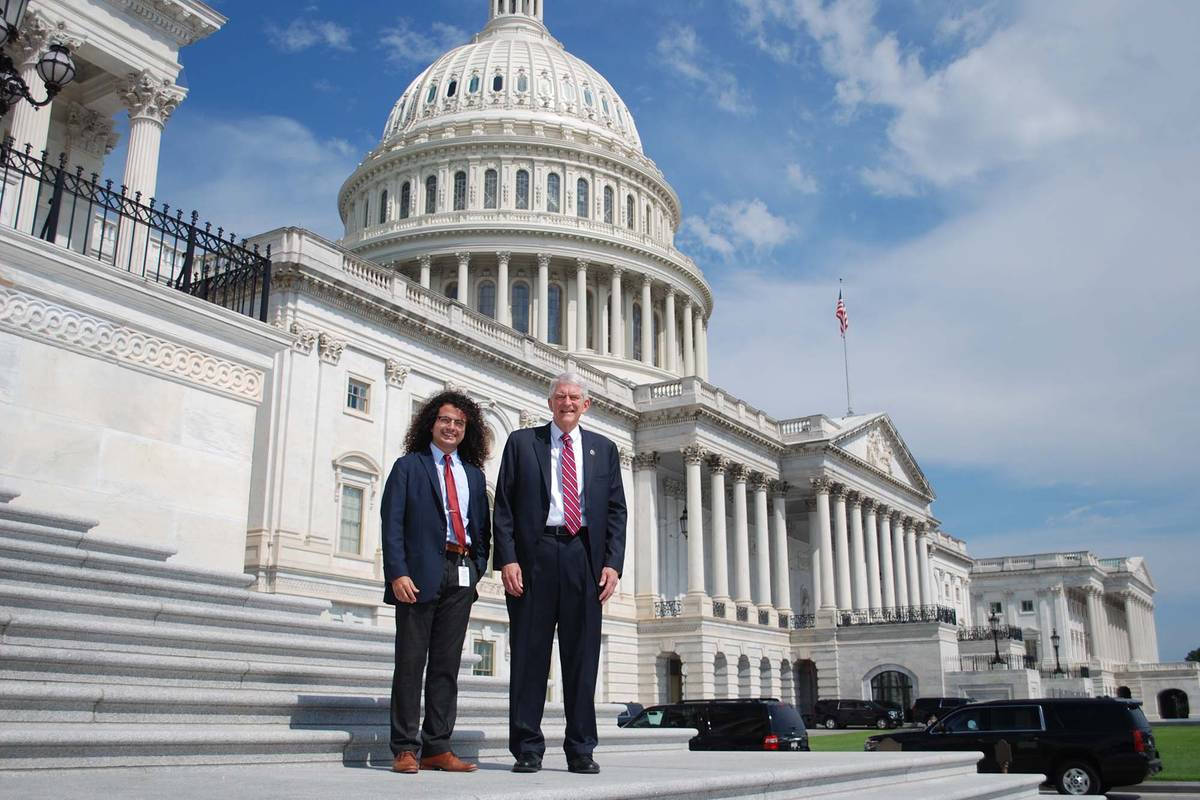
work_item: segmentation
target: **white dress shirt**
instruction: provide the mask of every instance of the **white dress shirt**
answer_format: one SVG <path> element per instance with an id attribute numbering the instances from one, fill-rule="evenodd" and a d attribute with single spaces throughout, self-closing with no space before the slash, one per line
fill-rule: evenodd
<path id="1" fill-rule="evenodd" d="M 466 471 L 456 449 L 451 455 L 451 468 L 467 545 L 471 544 L 468 524 L 469 520 L 468 515 L 470 493 Z M 458 540 L 453 528 L 445 480 L 445 453 L 431 443 L 431 452 L 435 463 L 441 494 L 441 499 L 446 519 L 446 542 L 457 544 Z"/>
<path id="2" fill-rule="evenodd" d="M 550 492 L 550 505 L 546 522 L 546 526 L 563 526 L 564 520 L 561 474 L 561 455 L 563 447 L 562 437 L 563 433 L 552 420 L 550 424 L 551 445 L 550 450 L 551 483 Z M 576 469 L 576 484 L 580 492 L 579 503 L 581 515 L 581 525 L 587 526 L 586 508 L 584 504 L 583 493 L 584 484 L 582 434 L 581 428 L 577 426 L 570 434 Z"/>

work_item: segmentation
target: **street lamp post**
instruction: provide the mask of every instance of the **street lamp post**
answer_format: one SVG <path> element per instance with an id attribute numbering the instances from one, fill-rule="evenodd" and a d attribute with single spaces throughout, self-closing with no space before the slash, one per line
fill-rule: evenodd
<path id="1" fill-rule="evenodd" d="M 994 656 L 991 662 L 994 665 L 1003 664 L 1004 662 L 1000 655 L 998 645 L 998 630 L 999 618 L 997 614 L 993 612 L 988 618 L 990 623 L 994 647 Z"/>
<path id="2" fill-rule="evenodd" d="M 22 77 L 16 65 L 6 53 L 0 50 L 0 115 L 4 114 L 22 98 L 36 108 L 47 106 L 61 90 L 75 78 L 77 70 L 67 47 L 61 44 L 52 44 L 37 62 L 36 70 L 44 85 L 46 96 L 43 100 L 35 100 L 31 92 L 31 88 Z M 0 47 L 19 38 L 19 30 L 29 0 L 0 0 L 0 12 L 4 16 L 0 23 Z"/>
<path id="3" fill-rule="evenodd" d="M 1059 657 L 1059 650 L 1061 639 L 1055 627 L 1052 631 L 1051 641 L 1054 650 L 1056 666 L 1053 672 L 1054 675 L 1060 675 L 1064 674 Z"/>

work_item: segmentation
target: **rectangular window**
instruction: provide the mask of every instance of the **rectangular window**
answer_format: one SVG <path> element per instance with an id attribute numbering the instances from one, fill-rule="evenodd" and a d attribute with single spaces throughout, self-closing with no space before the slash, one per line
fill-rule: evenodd
<path id="1" fill-rule="evenodd" d="M 348 380 L 346 407 L 361 414 L 366 415 L 370 414 L 370 384 L 366 382 L 352 378 Z"/>
<path id="2" fill-rule="evenodd" d="M 340 516 L 340 530 L 338 544 L 338 551 L 342 553 L 355 554 L 360 554 L 362 549 L 362 533 L 364 492 L 362 488 L 343 484 L 341 493 Z"/>
<path id="3" fill-rule="evenodd" d="M 989 605 L 990 613 L 997 615 L 1002 614 L 1003 610 L 1001 602 L 991 602 Z"/>
<path id="4" fill-rule="evenodd" d="M 480 657 L 480 661 L 473 666 L 472 671 L 472 675 L 483 676 L 492 676 L 495 674 L 494 669 L 494 643 L 489 641 L 479 640 L 475 640 L 473 647 L 474 653 Z"/>
<path id="5" fill-rule="evenodd" d="M 1022 600 L 1020 609 L 1022 613 L 1032 613 L 1034 610 L 1034 604 L 1032 600 Z"/>

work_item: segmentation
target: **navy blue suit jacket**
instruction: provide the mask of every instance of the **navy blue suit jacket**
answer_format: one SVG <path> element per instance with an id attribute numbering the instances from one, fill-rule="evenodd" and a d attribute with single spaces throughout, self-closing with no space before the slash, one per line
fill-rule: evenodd
<path id="1" fill-rule="evenodd" d="M 395 606 L 396 602 L 390 583 L 397 577 L 409 576 L 419 591 L 417 603 L 431 602 L 437 599 L 444 572 L 447 522 L 436 464 L 430 451 L 408 453 L 396 461 L 387 480 L 382 499 L 382 542 L 385 583 L 384 601 Z M 472 543 L 472 557 L 480 577 L 486 569 L 491 541 L 491 529 L 485 478 L 480 469 L 463 461 L 470 493 L 467 530 Z"/>
<path id="2" fill-rule="evenodd" d="M 550 441 L 550 424 L 516 431 L 509 436 L 504 449 L 496 490 L 493 522 L 497 567 L 514 562 L 519 563 L 525 580 L 530 581 L 536 541 L 543 533 L 549 511 L 551 490 Z M 584 513 L 587 519 L 589 558 L 594 577 L 598 582 L 603 567 L 611 567 L 620 575 L 623 568 L 627 513 L 617 447 L 608 438 L 581 428 L 582 433 Z"/>

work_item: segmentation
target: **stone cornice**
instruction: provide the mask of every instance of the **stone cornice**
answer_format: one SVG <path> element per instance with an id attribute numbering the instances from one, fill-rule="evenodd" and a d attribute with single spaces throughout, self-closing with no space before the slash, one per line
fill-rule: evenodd
<path id="1" fill-rule="evenodd" d="M 639 431 L 680 424 L 690 424 L 697 427 L 702 423 L 706 422 L 725 430 L 730 431 L 747 440 L 752 444 L 767 451 L 769 458 L 778 459 L 786 449 L 779 440 L 769 437 L 737 420 L 722 416 L 702 405 L 688 405 L 642 412 L 638 426 Z"/>
<path id="2" fill-rule="evenodd" d="M 226 22 L 226 18 L 201 3 L 172 0 L 108 0 L 111 4 L 171 38 L 180 47 L 189 45 L 214 33 Z"/>
<path id="3" fill-rule="evenodd" d="M 789 445 L 785 448 L 796 452 L 811 453 L 818 453 L 835 457 L 858 469 L 868 473 L 879 480 L 890 485 L 908 495 L 919 498 L 925 504 L 932 503 L 936 498 L 930 493 L 926 493 L 901 481 L 862 459 L 835 445 L 828 441 L 802 443 Z"/>

